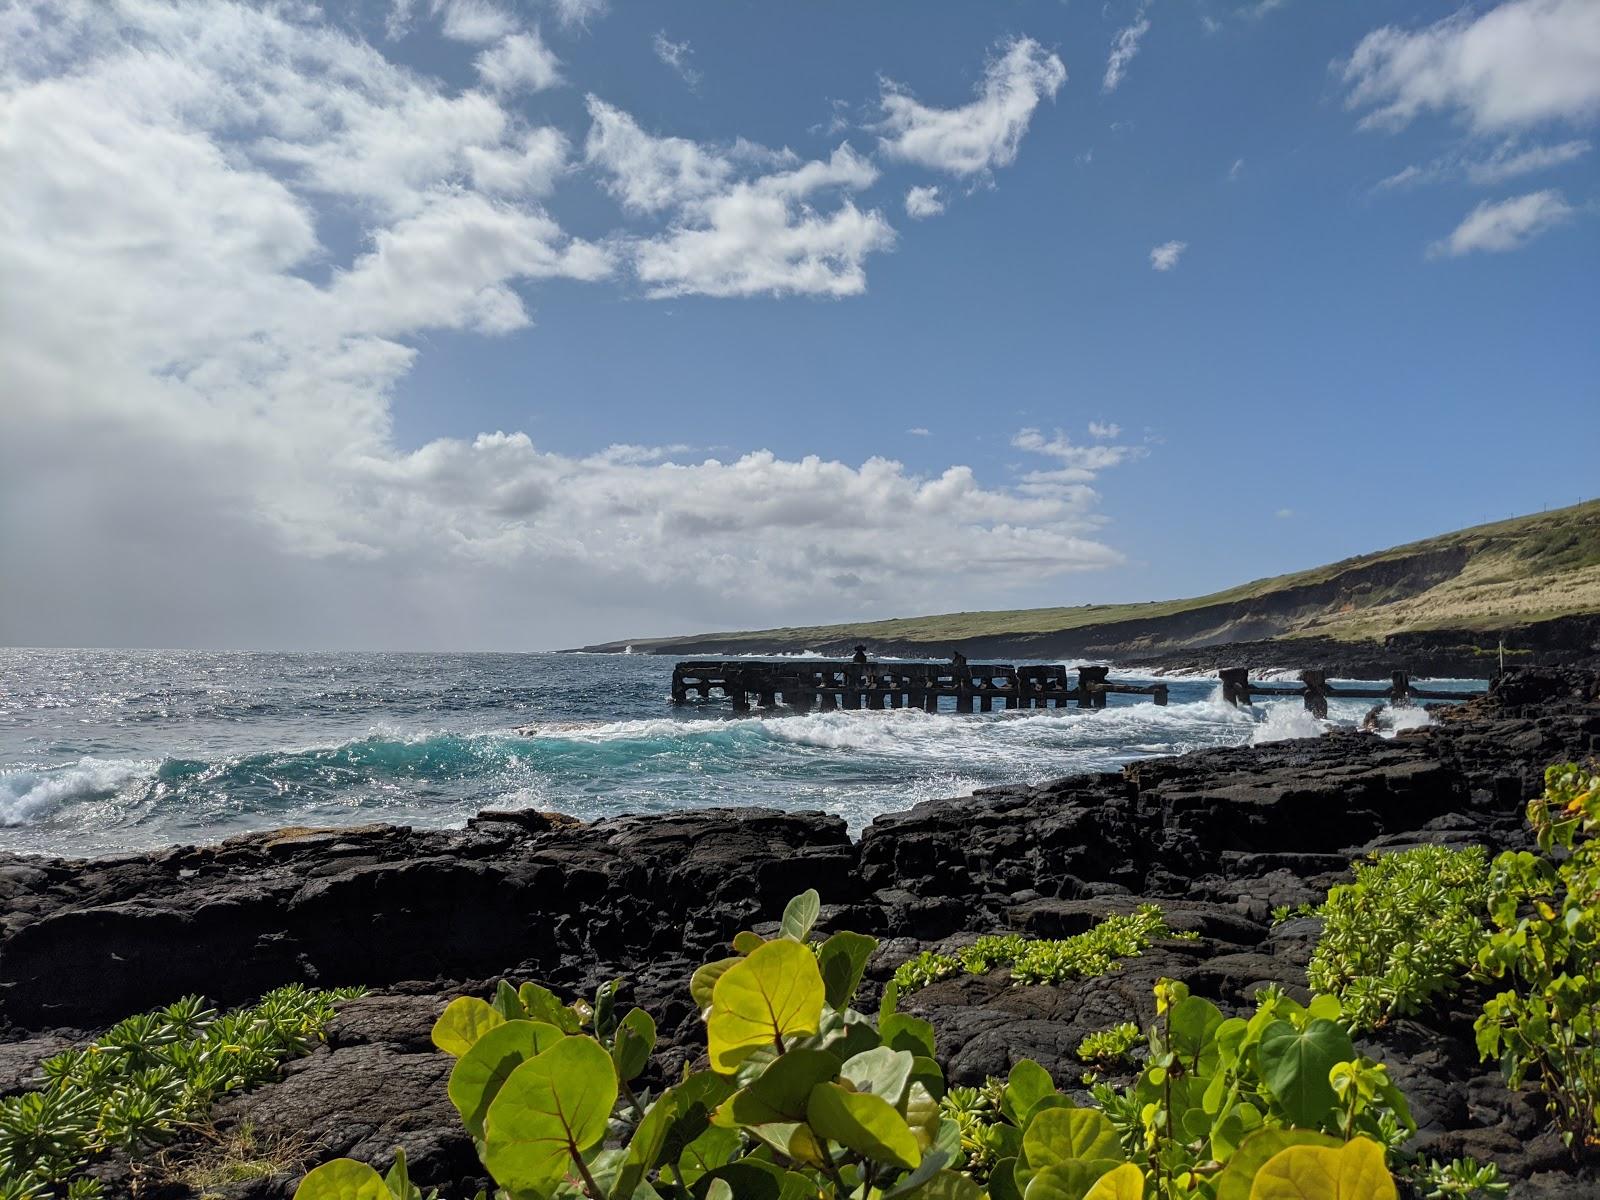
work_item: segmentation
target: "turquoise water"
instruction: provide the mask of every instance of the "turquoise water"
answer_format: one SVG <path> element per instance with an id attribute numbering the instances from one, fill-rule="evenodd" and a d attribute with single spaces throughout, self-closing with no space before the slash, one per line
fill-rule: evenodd
<path id="1" fill-rule="evenodd" d="M 878 814 L 980 787 L 1113 768 L 1135 758 L 1319 732 L 1296 701 L 1270 702 L 1249 713 L 1221 705 L 1211 680 L 1170 678 L 1171 704 L 1160 709 L 1141 698 L 1115 697 L 1106 711 L 1049 710 L 985 715 L 849 712 L 733 719 L 723 704 L 674 708 L 667 699 L 672 660 L 645 656 L 452 654 L 300 654 L 0 649 L 0 850 L 82 855 L 218 840 L 236 833 L 291 824 L 329 825 L 389 821 L 421 826 L 452 826 L 486 806 L 554 809 L 584 818 L 731 804 L 827 810 L 859 829 Z M 1352 725 L 1368 705 L 1336 702 L 1332 722 Z"/>

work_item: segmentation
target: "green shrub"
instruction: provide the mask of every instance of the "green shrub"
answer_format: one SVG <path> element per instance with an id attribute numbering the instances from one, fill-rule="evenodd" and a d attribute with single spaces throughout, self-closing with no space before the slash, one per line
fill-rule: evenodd
<path id="1" fill-rule="evenodd" d="M 64 1052 L 42 1062 L 43 1088 L 0 1100 L 0 1198 L 32 1197 L 65 1184 L 74 1200 L 99 1194 L 91 1180 L 73 1178 L 95 1156 L 114 1147 L 131 1153 L 166 1140 L 182 1124 L 202 1117 L 215 1096 L 272 1078 L 283 1059 L 306 1052 L 317 1041 L 337 1002 L 359 991 L 311 991 L 294 984 L 268 994 L 257 1005 L 219 1015 L 198 997 L 189 997 L 165 1008 L 125 1019 L 85 1049 Z"/>
<path id="2" fill-rule="evenodd" d="M 1102 1068 L 1128 1061 L 1132 1050 L 1143 1041 L 1143 1035 L 1138 1026 L 1131 1022 L 1126 1022 L 1090 1034 L 1081 1040 L 1076 1050 L 1077 1055 L 1081 1061 Z"/>
<path id="3" fill-rule="evenodd" d="M 1485 924 L 1490 887 L 1486 850 L 1476 845 L 1460 849 L 1426 846 L 1399 852 L 1373 855 L 1355 865 L 1355 881 L 1332 889 L 1321 911 L 1325 924 L 1307 970 L 1311 988 L 1338 996 L 1351 1027 L 1364 1030 L 1381 1024 L 1391 1016 L 1415 1014 L 1437 998 L 1458 990 L 1488 936 Z"/>
<path id="4" fill-rule="evenodd" d="M 1568 764 L 1547 769 L 1545 793 L 1531 802 L 1527 810 L 1542 854 L 1507 852 L 1497 858 L 1493 868 L 1492 935 L 1478 955 L 1479 968 L 1487 978 L 1504 982 L 1508 988 L 1487 1003 L 1476 1025 L 1477 1044 L 1484 1058 L 1498 1057 L 1513 1087 L 1535 1077 L 1546 1096 L 1548 1108 L 1566 1143 L 1579 1153 L 1600 1143 L 1600 949 L 1600 783 L 1600 774 Z"/>
<path id="5" fill-rule="evenodd" d="M 1169 980 L 1157 988 L 1161 1016 L 1140 1082 L 1105 1109 L 1076 1107 L 1037 1063 L 1019 1061 L 1002 1087 L 946 1090 L 930 1024 L 898 1011 L 898 988 L 891 982 L 874 1017 L 850 1007 L 875 942 L 846 932 L 809 944 L 819 899 L 810 891 L 789 904 L 778 939 L 739 934 L 732 956 L 704 965 L 689 982 L 704 1023 L 709 1069 L 687 1072 L 658 1095 L 632 1091 L 654 1041 L 654 1028 L 637 1008 L 618 1020 L 611 986 L 591 1004 L 564 1006 L 542 987 L 501 985 L 492 1003 L 468 996 L 451 1002 L 434 1029 L 435 1043 L 458 1058 L 447 1089 L 501 1194 L 521 1200 L 582 1196 L 594 1200 L 1024 1200 L 1125 1200 L 1195 1194 L 1208 1200 L 1396 1200 L 1385 1149 L 1415 1128 L 1382 1067 L 1356 1055 L 1331 996 L 1305 1007 L 1269 992 L 1252 1018 L 1225 1020 L 1216 1007 Z M 418 1200 L 403 1172 L 385 1179 L 363 1164 L 338 1159 L 308 1174 L 297 1200 Z"/>
<path id="6" fill-rule="evenodd" d="M 1062 983 L 1072 979 L 1099 977 L 1114 968 L 1118 959 L 1139 955 L 1159 938 L 1178 937 L 1166 924 L 1160 906 L 1144 903 L 1131 914 L 1112 914 L 1083 933 L 1060 939 L 1030 939 L 1018 934 L 986 935 L 953 956 L 926 951 L 898 967 L 892 979 L 902 995 L 963 970 L 970 974 L 984 974 L 1000 966 L 1010 966 L 1013 981 L 1020 984 Z"/>

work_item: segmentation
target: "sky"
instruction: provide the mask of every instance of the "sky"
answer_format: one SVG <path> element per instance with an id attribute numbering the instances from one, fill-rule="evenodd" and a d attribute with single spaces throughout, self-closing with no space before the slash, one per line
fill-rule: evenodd
<path id="1" fill-rule="evenodd" d="M 313 649 L 546 649 L 614 638 L 965 610 L 1185 596 L 1595 495 L 1600 465 L 1600 3 L 1215 0 L 726 5 L 577 0 L 356 0 L 238 4 L 215 0 L 0 0 L 0 644 Z"/>

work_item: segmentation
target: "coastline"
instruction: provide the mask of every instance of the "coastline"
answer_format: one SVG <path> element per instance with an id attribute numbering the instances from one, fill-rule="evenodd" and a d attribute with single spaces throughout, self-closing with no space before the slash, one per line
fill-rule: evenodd
<path id="1" fill-rule="evenodd" d="M 367 984 L 375 994 L 348 1004 L 329 1030 L 329 1044 L 293 1066 L 284 1081 L 225 1101 L 215 1119 L 306 1133 L 329 1151 L 378 1161 L 404 1143 L 417 1180 L 459 1188 L 479 1169 L 469 1141 L 437 1108 L 448 1066 L 427 1046 L 427 1028 L 448 996 L 487 989 L 502 975 L 581 993 L 619 975 L 662 1027 L 657 1072 L 679 1071 L 699 1022 L 681 982 L 740 928 L 763 928 L 790 895 L 812 886 L 823 894 L 823 929 L 851 928 L 883 939 L 868 975 L 876 984 L 920 950 L 954 948 L 995 929 L 1058 937 L 1150 899 L 1199 940 L 1161 943 L 1108 977 L 1059 986 L 1009 987 L 993 976 L 944 979 L 911 996 L 907 1009 L 934 1018 L 951 1082 L 972 1083 L 1030 1056 L 1064 1079 L 1073 1077 L 1071 1046 L 1109 1018 L 1151 1020 L 1150 983 L 1170 974 L 1225 1005 L 1240 1005 L 1265 982 L 1301 990 L 1317 922 L 1271 923 L 1272 908 L 1317 902 L 1363 852 L 1421 844 L 1526 847 L 1521 810 L 1547 763 L 1600 753 L 1600 678 L 1592 673 L 1512 671 L 1489 696 L 1390 740 L 1357 733 L 1144 760 L 1120 771 L 930 802 L 876 820 L 853 842 L 839 819 L 820 814 L 727 809 L 579 823 L 552 814 L 485 812 L 459 832 L 383 826 L 246 835 L 219 844 L 92 860 L 0 858 L 1 1089 L 18 1087 L 29 1063 L 100 1025 L 193 991 L 230 1004 L 284 983 Z M 1497 1160 L 1513 1179 L 1561 1167 L 1559 1151 L 1533 1136 L 1531 1106 L 1465 1053 L 1448 1012 L 1432 1025 L 1406 1020 L 1373 1040 L 1416 1105 L 1430 1153 Z M 348 1102 L 357 1091 L 372 1115 L 351 1123 Z"/>

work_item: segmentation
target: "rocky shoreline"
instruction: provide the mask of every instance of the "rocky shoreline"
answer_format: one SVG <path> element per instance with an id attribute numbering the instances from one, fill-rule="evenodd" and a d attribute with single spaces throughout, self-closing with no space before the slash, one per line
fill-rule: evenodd
<path id="1" fill-rule="evenodd" d="M 1151 899 L 1196 940 L 1164 941 L 1108 976 L 1060 986 L 1011 987 L 1003 972 L 941 980 L 916 993 L 905 1006 L 934 1020 L 951 1082 L 975 1082 L 1029 1056 L 1068 1082 L 1081 1070 L 1073 1051 L 1083 1035 L 1119 1021 L 1152 1019 L 1151 983 L 1170 974 L 1229 1008 L 1269 981 L 1302 993 L 1318 921 L 1270 922 L 1273 907 L 1319 901 L 1363 852 L 1426 843 L 1524 846 L 1523 808 L 1548 762 L 1600 756 L 1600 677 L 1591 671 L 1513 670 L 1486 697 L 1390 741 L 1358 733 L 1143 761 L 1114 773 L 929 803 L 878 819 L 853 843 L 837 817 L 737 808 L 582 824 L 552 814 L 483 813 L 461 832 L 392 827 L 275 831 L 208 846 L 90 861 L 0 857 L 0 1093 L 25 1086 L 39 1058 L 118 1018 L 195 991 L 232 1004 L 289 981 L 373 988 L 334 1019 L 327 1046 L 292 1064 L 282 1081 L 224 1101 L 215 1123 L 298 1137 L 320 1157 L 349 1154 L 383 1164 L 404 1144 L 418 1182 L 470 1196 L 481 1169 L 443 1090 L 451 1061 L 431 1050 L 427 1031 L 446 999 L 504 976 L 582 992 L 620 975 L 662 1028 L 657 1077 L 672 1076 L 697 1045 L 698 1021 L 684 981 L 736 931 L 774 918 L 790 895 L 814 886 L 824 898 L 822 929 L 854 929 L 883 939 L 868 975 L 879 986 L 898 964 L 927 948 L 947 950 L 1001 929 L 1057 937 Z M 1394 1020 L 1368 1046 L 1410 1098 L 1429 1154 L 1500 1162 L 1518 1197 L 1596 1196 L 1600 1179 L 1577 1174 L 1531 1097 L 1506 1091 L 1494 1066 L 1476 1061 L 1467 995 L 1424 1020 Z M 259 1197 L 291 1195 L 295 1179 L 281 1175 L 218 1194 Z M 126 1165 L 105 1165 L 109 1194 L 124 1194 Z"/>

